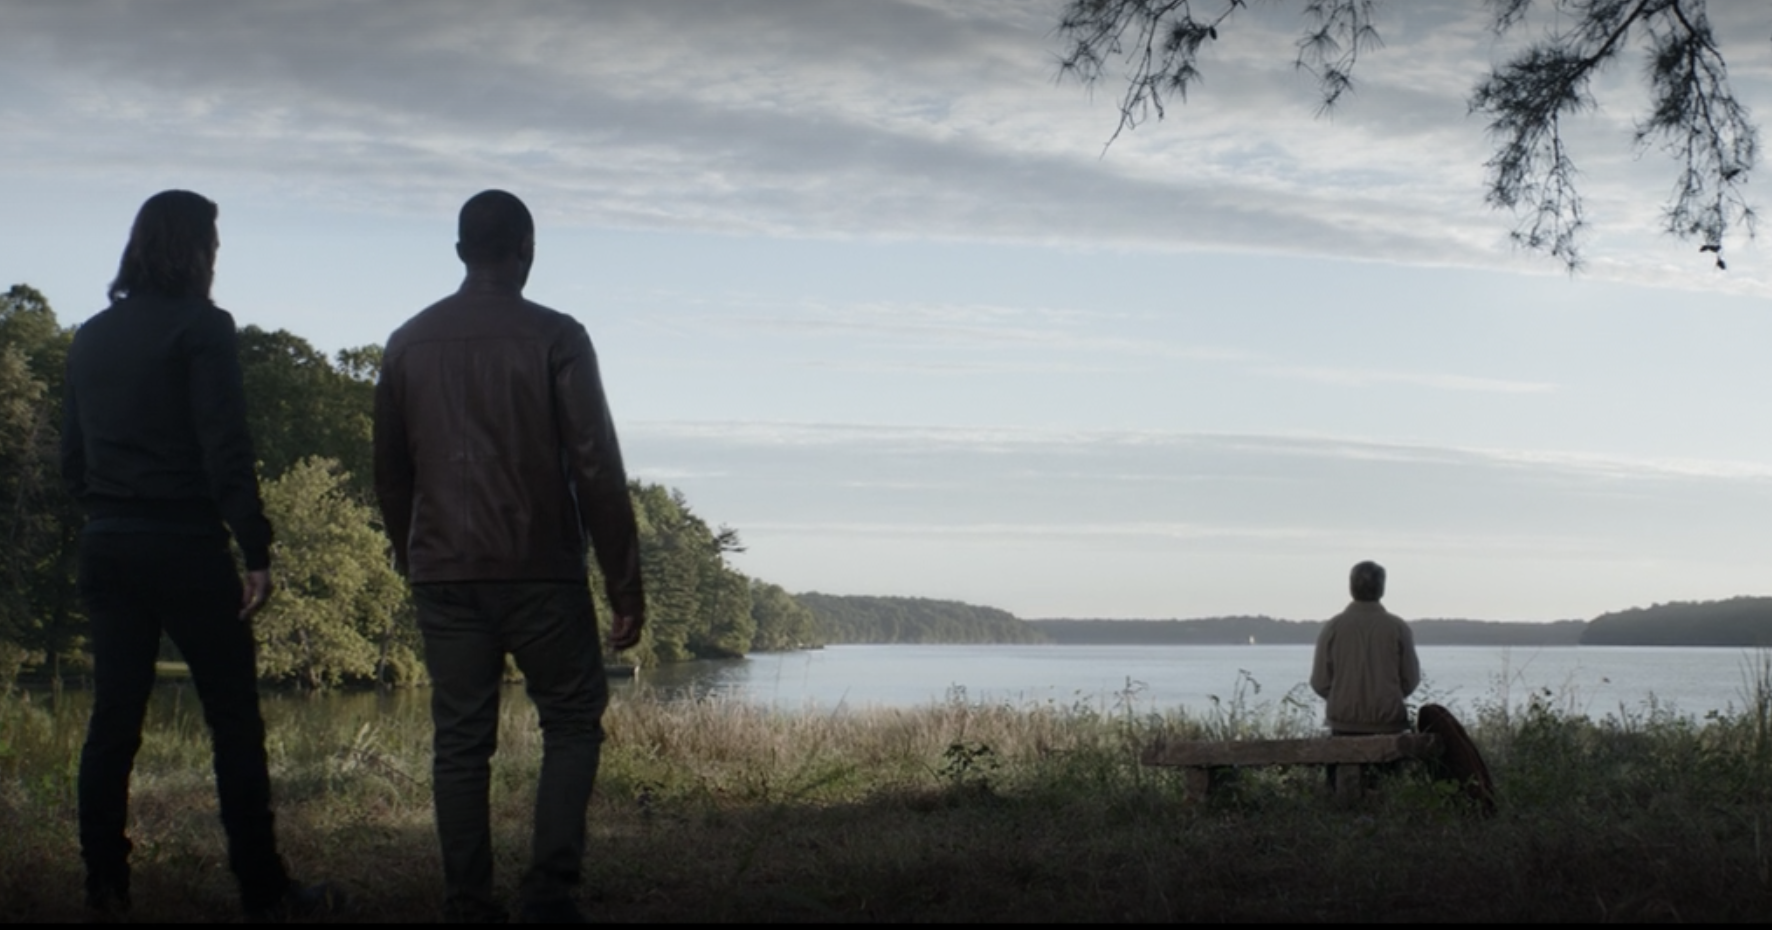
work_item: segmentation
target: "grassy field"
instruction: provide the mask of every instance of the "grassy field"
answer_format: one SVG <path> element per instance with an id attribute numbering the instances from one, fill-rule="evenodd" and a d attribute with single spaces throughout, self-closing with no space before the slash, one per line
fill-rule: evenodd
<path id="1" fill-rule="evenodd" d="M 1424 777 L 1399 775 L 1354 810 L 1337 809 L 1324 794 L 1321 770 L 1247 770 L 1204 805 L 1188 801 L 1178 774 L 1136 765 L 1136 748 L 1158 736 L 1291 736 L 1314 725 L 1297 707 L 1232 704 L 1202 718 L 1127 713 L 1110 707 L 992 707 L 954 699 L 915 710 L 788 715 L 725 702 L 675 703 L 620 696 L 607 719 L 610 740 L 592 811 L 582 904 L 593 919 L 618 921 L 1577 920 L 1772 920 L 1772 683 L 1764 670 L 1744 712 L 1695 721 L 1650 709 L 1595 719 L 1558 711 L 1552 694 L 1481 706 L 1466 719 L 1499 782 L 1500 815 L 1475 819 Z M 319 712 L 290 700 L 267 706 L 281 842 L 299 877 L 338 881 L 354 895 L 354 920 L 437 920 L 442 889 L 428 795 L 428 722 L 420 710 Z M 83 920 L 73 787 L 84 717 L 77 701 L 12 697 L 0 701 L 0 921 Z M 134 783 L 135 921 L 237 920 L 212 787 L 206 731 L 192 696 L 179 693 L 151 719 Z M 493 788 L 501 885 L 512 890 L 526 860 L 529 801 L 541 745 L 527 701 L 508 702 Z"/>

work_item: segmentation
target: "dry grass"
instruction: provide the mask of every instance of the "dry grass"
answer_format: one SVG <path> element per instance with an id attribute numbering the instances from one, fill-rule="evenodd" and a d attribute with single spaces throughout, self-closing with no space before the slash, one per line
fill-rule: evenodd
<path id="1" fill-rule="evenodd" d="M 1760 707 L 1699 722 L 1651 710 L 1596 720 L 1562 714 L 1542 694 L 1515 708 L 1483 708 L 1469 724 L 1490 757 L 1502 792 L 1502 815 L 1479 821 L 1462 814 L 1432 782 L 1404 775 L 1352 812 L 1328 804 L 1317 770 L 1247 770 L 1205 805 L 1190 804 L 1174 774 L 1135 765 L 1135 748 L 1158 733 L 1282 735 L 1304 724 L 1288 707 L 1232 704 L 1203 719 L 1135 715 L 1111 708 L 981 706 L 956 699 L 914 710 L 790 714 L 730 703 L 618 698 L 606 720 L 610 738 L 593 808 L 583 905 L 598 920 L 1757 920 L 1772 916 L 1772 756 L 1766 749 L 1770 686 Z M 428 725 L 419 702 L 379 705 L 371 699 L 342 704 L 273 701 L 268 712 L 282 846 L 299 875 L 335 879 L 355 894 L 357 920 L 436 920 L 441 879 L 428 805 Z M 228 920 L 237 917 L 209 778 L 207 736 L 187 694 L 178 709 L 158 708 L 137 770 L 133 808 L 138 920 Z M 55 710 L 14 700 L 0 709 L 0 921 L 81 920 L 72 788 L 83 714 L 73 701 Z M 511 888 L 523 869 L 539 740 L 527 701 L 508 701 L 493 793 L 500 882 Z"/>

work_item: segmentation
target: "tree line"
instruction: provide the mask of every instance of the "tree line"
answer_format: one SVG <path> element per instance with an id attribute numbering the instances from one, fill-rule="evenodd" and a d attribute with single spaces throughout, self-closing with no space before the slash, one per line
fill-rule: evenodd
<path id="1" fill-rule="evenodd" d="M 394 572 L 371 488 L 373 386 L 382 359 L 380 346 L 349 348 L 329 356 L 295 334 L 246 326 L 237 334 L 242 376 L 266 512 L 276 531 L 272 568 L 276 594 L 254 621 L 263 680 L 313 689 L 366 684 L 408 685 L 424 680 L 421 646 L 405 582 Z M 83 514 L 61 484 L 59 461 L 63 372 L 74 329 L 60 324 L 43 294 L 21 283 L 0 298 L 0 535 L 0 689 L 28 670 L 58 680 L 87 667 L 86 624 L 75 590 L 77 543 Z M 733 569 L 726 556 L 742 549 L 736 530 L 708 525 L 677 490 L 634 480 L 629 485 L 639 527 L 648 621 L 643 641 L 618 659 L 640 665 L 820 645 L 824 637 L 815 615 L 780 587 Z M 611 616 L 591 558 L 592 588 L 603 623 Z"/>
<path id="2" fill-rule="evenodd" d="M 947 600 L 905 597 L 841 596 L 812 592 L 797 595 L 797 599 L 815 614 L 830 643 L 1037 643 L 1050 641 L 1038 629 L 1004 610 Z"/>
<path id="3" fill-rule="evenodd" d="M 1068 619 L 1034 620 L 1026 622 L 1056 643 L 1075 645 L 1314 645 L 1324 621 L 1283 620 L 1264 616 L 1236 616 L 1180 620 L 1090 620 Z M 1574 645 L 1584 641 L 1582 635 L 1588 624 L 1577 619 L 1541 623 L 1429 618 L 1408 621 L 1417 645 L 1525 646 Z"/>
<path id="4" fill-rule="evenodd" d="M 255 621 L 263 679 L 317 690 L 345 685 L 418 683 L 424 679 L 422 650 L 405 584 L 393 571 L 371 491 L 373 386 L 381 358 L 380 346 L 362 346 L 328 355 L 295 334 L 246 326 L 238 333 L 242 374 L 267 514 L 276 529 L 272 567 L 277 593 Z M 959 602 L 918 598 L 797 594 L 737 571 L 726 557 L 743 549 L 737 531 L 702 520 L 678 490 L 637 481 L 629 483 L 639 529 L 649 617 L 644 639 L 620 660 L 642 665 L 843 643 L 1262 643 L 1313 642 L 1318 624 L 1253 616 L 1164 621 L 1057 620 L 1025 621 L 1006 611 Z M 27 670 L 58 680 L 86 667 L 85 622 L 75 591 L 76 552 L 82 514 L 61 485 L 59 459 L 63 371 L 72 336 L 40 292 L 19 284 L 0 296 L 0 690 Z M 1557 624 L 1499 623 L 1469 620 L 1413 621 L 1419 643 L 1483 645 L 1772 645 L 1772 598 L 1735 598 L 1727 601 L 1658 605 Z M 592 558 L 591 587 L 604 623 L 610 614 Z"/>
<path id="5" fill-rule="evenodd" d="M 1772 597 L 1737 597 L 1719 601 L 1703 602 L 1675 602 L 1603 614 L 1585 626 L 1580 641 L 1584 645 L 1627 645 L 1763 647 L 1772 646 Z"/>

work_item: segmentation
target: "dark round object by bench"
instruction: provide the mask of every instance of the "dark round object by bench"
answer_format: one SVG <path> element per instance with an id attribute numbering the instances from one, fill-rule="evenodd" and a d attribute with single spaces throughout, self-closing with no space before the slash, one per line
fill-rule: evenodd
<path id="1" fill-rule="evenodd" d="M 1484 816 L 1491 816 L 1497 811 L 1492 778 L 1476 746 L 1458 720 L 1443 705 L 1427 704 L 1418 709 L 1416 730 L 1421 733 L 1435 735 L 1443 749 L 1435 764 L 1437 777 L 1458 782 L 1463 795 L 1475 804 Z"/>

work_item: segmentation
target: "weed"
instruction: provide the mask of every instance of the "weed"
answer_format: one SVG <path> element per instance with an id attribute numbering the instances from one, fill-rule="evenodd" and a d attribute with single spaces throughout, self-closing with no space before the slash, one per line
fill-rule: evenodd
<path id="1" fill-rule="evenodd" d="M 956 742 L 949 745 L 942 755 L 943 763 L 936 773 L 955 788 L 968 788 L 986 792 L 990 791 L 990 776 L 1001 767 L 995 753 L 988 745 L 978 742 Z"/>
<path id="2" fill-rule="evenodd" d="M 1377 799 L 1351 814 L 1331 806 L 1316 768 L 1245 770 L 1207 805 L 1188 804 L 1178 772 L 1140 767 L 1132 750 L 1157 738 L 1284 737 L 1316 731 L 1315 703 L 1293 693 L 1273 700 L 1246 672 L 1206 716 L 1147 707 L 1138 681 L 1101 706 L 975 704 L 962 690 L 923 708 L 792 714 L 717 697 L 681 700 L 622 694 L 609 708 L 603 764 L 591 810 L 584 907 L 597 920 L 1040 920 L 1585 920 L 1608 919 L 1759 920 L 1772 911 L 1772 776 L 1767 760 L 1772 671 L 1760 671 L 1762 698 L 1749 675 L 1744 708 L 1695 720 L 1654 702 L 1594 718 L 1558 694 L 1536 691 L 1484 705 L 1469 729 L 1491 762 L 1502 813 L 1482 822 L 1459 816 L 1446 787 L 1407 771 L 1380 784 Z M 430 726 L 422 702 L 366 700 L 267 703 L 281 845 L 298 874 L 344 881 L 365 920 L 434 920 L 441 891 L 428 784 Z M 227 920 L 235 911 L 201 718 L 169 691 L 152 712 L 133 785 L 137 920 Z M 72 792 L 84 719 L 74 694 L 52 707 L 0 698 L 0 921 L 77 920 L 81 881 Z M 519 699 L 504 706 L 491 807 L 501 889 L 511 895 L 524 867 L 540 743 L 533 710 Z"/>

